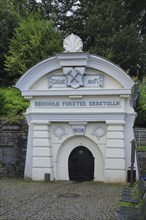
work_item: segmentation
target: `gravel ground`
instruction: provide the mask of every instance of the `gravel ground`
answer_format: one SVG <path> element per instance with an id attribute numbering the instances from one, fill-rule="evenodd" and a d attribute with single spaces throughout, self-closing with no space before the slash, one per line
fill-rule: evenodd
<path id="1" fill-rule="evenodd" d="M 36 182 L 28 180 L 14 179 L 10 179 L 2 178 L 0 181 L 1 194 L 0 207 L 0 220 L 114 220 L 116 211 L 119 205 L 119 198 L 122 187 L 122 184 L 107 184 L 96 182 L 81 182 L 65 181 L 43 182 Z"/>

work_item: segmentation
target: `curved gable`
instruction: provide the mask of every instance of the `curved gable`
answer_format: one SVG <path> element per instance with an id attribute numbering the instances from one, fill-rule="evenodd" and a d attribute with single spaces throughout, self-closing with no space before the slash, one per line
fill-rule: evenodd
<path id="1" fill-rule="evenodd" d="M 23 96 L 34 96 L 41 95 L 39 96 L 54 95 L 62 95 L 68 89 L 68 95 L 74 95 L 77 93 L 80 95 L 109 94 L 113 93 L 112 89 L 102 88 L 86 88 L 84 87 L 76 89 L 76 88 L 65 88 L 63 92 L 63 88 L 56 88 L 55 91 L 50 89 L 49 86 L 44 89 L 42 85 L 42 90 L 36 91 L 35 86 L 44 76 L 49 77 L 52 73 L 57 74 L 54 72 L 59 71 L 63 76 L 63 69 L 67 67 L 80 67 L 80 68 L 84 67 L 89 70 L 92 69 L 95 73 L 100 72 L 106 76 L 107 76 L 119 83 L 119 89 L 113 87 L 115 94 L 131 94 L 131 89 L 134 84 L 133 80 L 118 66 L 111 62 L 101 57 L 87 54 L 88 53 L 61 53 L 63 54 L 58 54 L 54 57 L 49 58 L 39 63 L 26 72 L 19 80 L 16 85 L 17 88 L 21 90 Z M 47 82 L 48 84 L 48 80 L 46 78 Z"/>

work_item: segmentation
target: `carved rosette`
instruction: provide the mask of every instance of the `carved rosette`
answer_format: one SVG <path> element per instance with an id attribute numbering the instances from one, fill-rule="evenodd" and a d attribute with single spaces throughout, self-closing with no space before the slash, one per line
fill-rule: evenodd
<path id="1" fill-rule="evenodd" d="M 95 136 L 99 141 L 100 139 L 100 138 L 104 136 L 106 134 L 106 130 L 105 126 L 95 126 L 91 134 L 91 135 Z"/>
<path id="2" fill-rule="evenodd" d="M 54 136 L 58 137 L 58 139 L 60 139 L 64 136 L 68 134 L 68 133 L 65 132 L 65 128 L 62 126 L 58 126 L 54 128 L 53 132 Z"/>
<path id="3" fill-rule="evenodd" d="M 65 50 L 64 52 L 82 52 L 83 47 L 83 43 L 80 37 L 79 37 L 76 35 L 72 34 L 68 36 L 64 39 L 63 46 Z"/>

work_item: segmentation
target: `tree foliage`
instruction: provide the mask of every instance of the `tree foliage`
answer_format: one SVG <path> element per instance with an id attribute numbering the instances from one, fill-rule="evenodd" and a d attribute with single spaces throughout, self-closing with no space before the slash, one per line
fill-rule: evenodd
<path id="1" fill-rule="evenodd" d="M 27 15 L 27 9 L 26 11 L 27 4 L 27 0 L 6 0 L 8 6 L 12 8 L 12 10 L 16 12 L 19 16 L 23 17 Z"/>
<path id="2" fill-rule="evenodd" d="M 146 76 L 144 79 L 143 77 L 142 83 L 140 85 L 140 89 L 141 93 L 140 102 L 142 109 L 146 111 Z"/>
<path id="3" fill-rule="evenodd" d="M 132 23 L 128 24 L 126 19 L 125 8 L 121 5 L 120 1 L 110 0 L 112 1 L 101 1 L 99 5 L 99 0 L 95 6 L 94 5 L 93 14 L 95 16 L 89 16 L 88 26 L 88 30 L 90 38 L 90 46 L 89 50 L 94 53 L 103 56 L 116 63 L 120 65 L 125 71 L 129 70 L 129 75 L 137 75 L 138 68 L 137 65 L 139 61 L 141 56 L 140 52 L 141 48 L 141 44 L 139 40 L 139 30 L 136 26 L 136 24 Z M 120 13 L 120 18 L 119 16 Z"/>
<path id="4" fill-rule="evenodd" d="M 0 100 L 1 104 L 0 113 L 0 119 L 6 121 L 10 123 L 16 123 L 20 120 L 24 118 L 25 117 L 21 114 L 26 111 L 26 109 L 29 105 L 28 101 L 25 100 L 21 95 L 20 91 L 14 88 L 10 87 L 6 88 L 0 88 Z"/>
<path id="5" fill-rule="evenodd" d="M 0 37 L 0 67 L 1 65 L 0 72 L 0 79 L 1 85 L 8 84 L 9 84 L 9 80 L 6 72 L 4 69 L 5 56 L 8 52 L 8 49 L 9 41 L 13 36 L 13 32 L 14 30 L 18 25 L 20 18 L 18 14 L 14 11 L 10 3 L 9 5 L 8 2 L 3 0 L 0 0 L 0 12 L 1 10 L 0 17 L 0 28 L 1 32 Z"/>
<path id="6" fill-rule="evenodd" d="M 146 78 L 145 76 L 139 86 L 139 101 L 136 111 L 138 112 L 138 116 L 136 122 L 136 124 L 140 125 L 145 126 L 146 122 Z"/>
<path id="7" fill-rule="evenodd" d="M 40 61 L 54 54 L 54 52 L 58 52 L 62 50 L 62 38 L 59 32 L 55 30 L 50 22 L 41 18 L 42 17 L 38 14 L 31 14 L 28 16 L 20 22 L 20 26 L 17 28 L 14 36 L 11 40 L 10 44 L 10 48 L 8 53 L 6 57 L 6 61 L 5 66 L 10 78 L 14 82 L 25 72 L 31 67 L 36 64 Z"/>
<path id="8" fill-rule="evenodd" d="M 34 9 L 40 12 L 46 19 L 53 20 L 56 26 L 65 36 L 72 33 L 76 34 L 80 36 L 84 43 L 84 50 L 105 57 L 110 60 L 121 66 L 131 76 L 138 76 L 139 79 L 142 79 L 146 71 L 146 56 L 145 58 L 146 50 L 145 46 L 146 38 L 146 1 L 140 0 L 113 0 L 109 1 L 105 0 L 66 0 L 53 0 L 55 1 L 42 0 Z M 34 0 L 29 0 L 30 2 L 34 2 Z"/>

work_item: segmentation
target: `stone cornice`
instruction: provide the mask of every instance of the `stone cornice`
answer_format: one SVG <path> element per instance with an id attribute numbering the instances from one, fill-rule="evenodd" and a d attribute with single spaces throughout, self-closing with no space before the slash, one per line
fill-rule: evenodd
<path id="1" fill-rule="evenodd" d="M 31 113 L 27 113 L 27 117 L 29 114 L 30 118 L 29 116 L 30 121 L 35 120 L 39 120 L 44 121 L 42 120 L 53 122 L 74 122 L 74 121 L 78 122 L 82 122 L 87 120 L 88 117 L 88 122 L 96 122 L 96 121 L 100 122 L 104 122 L 108 120 L 108 121 L 113 120 L 113 122 L 117 120 L 122 120 L 122 122 L 125 118 L 126 113 L 124 112 L 112 112 L 94 113 L 75 113 L 71 112 L 69 113 L 63 112 L 65 113 L 60 112 L 56 113 L 51 112 L 47 113 L 48 112 L 43 112 L 43 115 L 42 112 L 29 112 Z"/>
<path id="2" fill-rule="evenodd" d="M 102 95 L 100 96 L 106 95 L 110 95 L 114 96 L 121 95 L 126 95 L 126 96 L 131 94 L 131 90 L 129 89 L 99 89 L 79 88 L 78 90 L 74 90 L 74 89 L 69 88 L 67 89 L 63 89 L 55 90 L 57 89 L 47 90 L 22 90 L 22 95 L 26 97 L 28 96 L 32 96 L 34 97 L 39 96 L 39 97 L 56 96 L 73 96 L 77 94 L 79 96 L 83 96 L 83 95 L 87 96 L 94 95 Z"/>
<path id="3" fill-rule="evenodd" d="M 59 60 L 60 64 L 60 66 L 64 67 L 65 65 L 65 67 L 69 66 L 73 67 L 74 66 L 87 66 L 87 65 L 89 54 L 87 53 L 80 52 L 76 53 L 78 52 L 75 52 L 71 53 L 61 53 L 56 55 L 58 60 Z"/>

